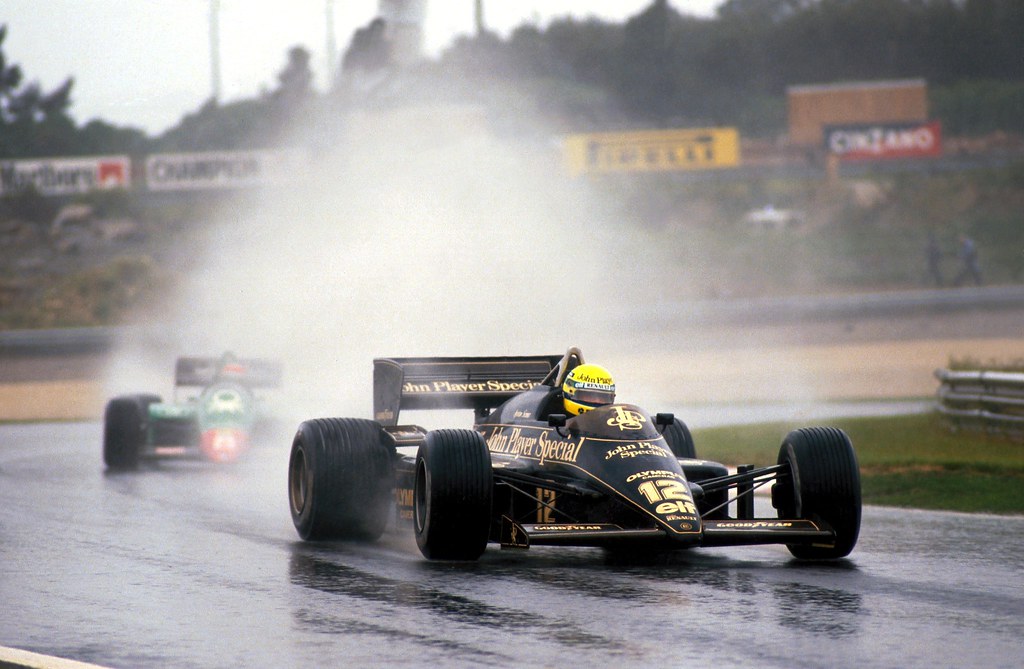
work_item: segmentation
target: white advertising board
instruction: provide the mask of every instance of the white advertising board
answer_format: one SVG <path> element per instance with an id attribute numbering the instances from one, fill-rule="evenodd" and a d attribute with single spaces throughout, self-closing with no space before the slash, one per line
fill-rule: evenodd
<path id="1" fill-rule="evenodd" d="M 255 150 L 251 151 L 235 151 L 153 154 L 146 159 L 145 167 L 146 183 L 149 190 L 158 191 L 240 188 L 283 184 L 299 178 L 307 164 L 307 158 L 304 152 L 296 150 Z"/>
<path id="2" fill-rule="evenodd" d="M 7 195 L 32 188 L 41 195 L 51 196 L 70 195 L 117 188 L 127 188 L 130 184 L 130 159 L 126 156 L 88 156 L 4 161 L 0 162 L 0 195 Z"/>

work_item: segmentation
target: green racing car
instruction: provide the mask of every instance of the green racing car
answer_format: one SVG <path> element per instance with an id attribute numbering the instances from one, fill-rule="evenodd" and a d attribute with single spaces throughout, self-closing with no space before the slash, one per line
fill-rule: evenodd
<path id="1" fill-rule="evenodd" d="M 106 466 L 112 470 L 136 469 L 141 462 L 167 458 L 199 458 L 217 462 L 234 462 L 249 448 L 253 431 L 261 424 L 263 398 L 256 396 L 256 389 L 280 387 L 282 373 L 280 363 L 263 359 L 239 359 L 227 352 L 220 357 L 181 357 L 176 360 L 174 399 L 168 403 L 155 394 L 134 394 L 115 397 L 107 403 L 104 416 L 103 455 Z"/>

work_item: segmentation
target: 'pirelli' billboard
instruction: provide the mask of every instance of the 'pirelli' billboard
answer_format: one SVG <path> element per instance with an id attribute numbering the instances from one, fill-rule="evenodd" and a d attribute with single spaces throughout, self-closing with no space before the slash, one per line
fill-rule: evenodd
<path id="1" fill-rule="evenodd" d="M 657 130 L 614 133 L 599 133 L 571 135 L 565 141 L 567 164 L 572 174 L 597 173 L 652 172 L 684 170 L 701 170 L 734 167 L 740 163 L 739 132 L 734 128 L 706 128 L 702 129 Z"/>

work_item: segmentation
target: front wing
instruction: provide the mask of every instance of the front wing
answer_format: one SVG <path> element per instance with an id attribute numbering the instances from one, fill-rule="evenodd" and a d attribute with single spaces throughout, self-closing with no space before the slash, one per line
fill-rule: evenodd
<path id="1" fill-rule="evenodd" d="M 501 525 L 496 540 L 504 548 L 526 549 L 532 546 L 568 546 L 611 547 L 631 545 L 643 545 L 660 548 L 715 547 L 778 544 L 831 545 L 835 538 L 835 531 L 825 523 L 806 519 L 744 518 L 704 519 L 701 523 L 701 531 L 690 536 L 681 544 L 678 537 L 670 537 L 665 530 L 655 527 L 625 527 L 617 523 L 603 521 L 526 523 L 518 521 L 501 511 L 495 519 Z M 495 470 L 495 482 L 521 486 L 535 484 L 571 495 L 582 495 L 596 501 L 602 494 L 586 486 L 541 479 L 507 470 Z M 412 471 L 415 456 L 409 453 L 400 467 L 396 495 L 398 519 L 404 522 L 412 521 L 413 490 Z"/>
<path id="2" fill-rule="evenodd" d="M 501 542 L 502 548 L 528 548 L 532 545 L 592 546 L 601 547 L 629 544 L 661 544 L 678 546 L 677 542 L 671 541 L 666 531 L 658 528 L 629 529 L 606 523 L 568 523 L 520 524 L 503 515 L 502 519 Z M 826 525 L 809 520 L 756 519 L 752 520 L 705 520 L 698 540 L 691 545 L 705 547 L 770 544 L 820 544 L 831 545 L 835 536 L 834 531 Z"/>

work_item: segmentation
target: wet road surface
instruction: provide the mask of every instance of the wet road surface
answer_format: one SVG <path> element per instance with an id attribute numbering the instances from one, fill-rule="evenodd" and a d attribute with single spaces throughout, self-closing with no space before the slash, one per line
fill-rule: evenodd
<path id="1" fill-rule="evenodd" d="M 101 426 L 96 423 L 0 425 L 0 644 L 115 667 L 139 667 L 498 666 L 620 665 L 786 667 L 1018 667 L 1024 655 L 1024 518 L 866 508 L 860 542 L 849 559 L 829 566 L 794 563 L 782 546 L 695 550 L 631 560 L 612 558 L 601 550 L 539 547 L 524 553 L 489 549 L 476 564 L 440 564 L 423 561 L 410 537 L 390 535 L 377 545 L 300 543 L 291 525 L 285 494 L 287 440 L 258 450 L 233 467 L 181 462 L 129 474 L 105 474 L 100 457 Z"/>

